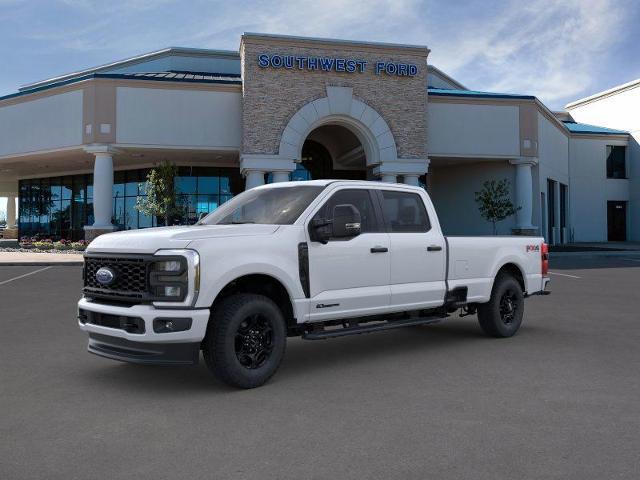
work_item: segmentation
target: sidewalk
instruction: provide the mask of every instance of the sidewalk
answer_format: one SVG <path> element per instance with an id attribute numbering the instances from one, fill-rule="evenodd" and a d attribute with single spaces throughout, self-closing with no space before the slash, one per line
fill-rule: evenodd
<path id="1" fill-rule="evenodd" d="M 46 253 L 24 252 L 0 252 L 0 267 L 5 266 L 43 266 L 56 265 L 60 266 L 65 265 L 83 265 L 83 256 L 79 254 Z"/>

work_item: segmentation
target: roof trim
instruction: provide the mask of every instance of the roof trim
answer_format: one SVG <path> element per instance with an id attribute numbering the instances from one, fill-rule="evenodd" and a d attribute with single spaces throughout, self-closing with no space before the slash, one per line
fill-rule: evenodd
<path id="1" fill-rule="evenodd" d="M 428 67 L 428 72 L 432 72 L 440 76 L 445 80 L 453 84 L 463 90 L 469 90 L 469 89 L 453 78 L 438 68 L 431 64 L 429 64 Z"/>
<path id="2" fill-rule="evenodd" d="M 288 35 L 274 34 L 251 32 L 244 32 L 241 37 L 241 43 L 246 40 L 250 40 L 254 39 L 259 40 L 271 40 L 279 42 L 295 42 L 313 44 L 328 44 L 357 46 L 382 49 L 404 49 L 417 51 L 426 56 L 431 51 L 426 45 L 405 44 L 349 40 L 331 38 L 315 37 L 308 37 Z"/>
<path id="3" fill-rule="evenodd" d="M 100 72 L 112 68 L 138 64 L 151 59 L 164 57 L 175 53 L 185 55 L 235 58 L 239 59 L 239 53 L 234 51 L 192 48 L 180 47 L 168 47 L 163 49 L 146 53 L 94 67 L 27 84 L 23 85 L 18 88 L 19 92 L 36 88 L 49 84 L 67 80 L 72 78 Z"/>
<path id="4" fill-rule="evenodd" d="M 566 104 L 565 108 L 568 110 L 572 109 L 584 104 L 599 100 L 599 99 L 617 94 L 634 88 L 640 86 L 640 79 L 637 79 L 594 94 L 590 96 L 582 98 L 570 103 Z"/>
<path id="5" fill-rule="evenodd" d="M 242 81 L 239 79 L 185 79 L 144 76 L 140 74 L 118 74 L 96 73 L 92 73 L 83 76 L 75 77 L 69 79 L 47 84 L 41 86 L 0 97 L 0 101 L 29 95 L 51 89 L 60 87 L 93 79 L 120 79 L 150 81 L 163 82 L 186 83 L 211 84 L 241 85 Z M 170 73 L 168 72 L 159 72 L 162 73 Z"/>
<path id="6" fill-rule="evenodd" d="M 536 100 L 536 96 L 518 94 L 498 93 L 478 91 L 466 90 L 442 89 L 436 88 L 428 88 L 427 90 L 429 95 L 440 96 L 470 97 L 479 98 L 493 98 L 516 99 Z"/>
<path id="7" fill-rule="evenodd" d="M 585 134 L 596 135 L 617 135 L 622 136 L 629 135 L 629 132 L 621 130 L 611 129 L 612 128 L 603 127 L 572 121 L 562 121 L 572 134 L 581 135 Z M 577 126 L 572 128 L 572 124 L 573 125 Z M 574 130 L 574 128 L 578 127 L 579 128 Z"/>

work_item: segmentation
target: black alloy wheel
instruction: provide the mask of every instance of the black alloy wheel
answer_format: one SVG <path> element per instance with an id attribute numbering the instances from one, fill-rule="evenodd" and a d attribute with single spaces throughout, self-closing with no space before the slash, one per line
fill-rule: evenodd
<path id="1" fill-rule="evenodd" d="M 239 362 L 244 367 L 248 369 L 256 369 L 261 367 L 269 358 L 273 350 L 273 328 L 270 319 L 260 314 L 253 314 L 242 321 L 238 327 L 235 338 L 235 352 Z"/>

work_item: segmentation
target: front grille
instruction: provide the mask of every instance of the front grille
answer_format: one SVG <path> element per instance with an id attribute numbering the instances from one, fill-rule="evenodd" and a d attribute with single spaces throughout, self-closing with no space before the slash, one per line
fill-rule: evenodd
<path id="1" fill-rule="evenodd" d="M 118 299 L 128 301 L 141 301 L 149 296 L 148 273 L 150 262 L 147 258 L 142 257 L 98 256 L 86 256 L 84 268 L 84 293 L 90 296 Z M 99 269 L 104 267 L 108 268 L 116 274 L 112 283 L 105 285 L 98 282 L 96 276 Z"/>

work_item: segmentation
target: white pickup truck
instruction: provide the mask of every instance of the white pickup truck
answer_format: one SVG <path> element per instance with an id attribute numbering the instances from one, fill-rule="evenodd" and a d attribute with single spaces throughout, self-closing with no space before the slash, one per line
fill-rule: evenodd
<path id="1" fill-rule="evenodd" d="M 197 364 L 201 349 L 207 365 L 219 379 L 237 387 L 250 388 L 262 385 L 275 373 L 284 355 L 288 335 L 314 340 L 437 322 L 460 308 L 462 315 L 477 313 L 481 330 L 493 337 L 512 337 L 520 327 L 523 317 L 525 296 L 547 293 L 547 247 L 542 237 L 444 237 L 433 204 L 423 188 L 377 182 L 320 180 L 269 184 L 239 194 L 193 226 L 159 228 L 106 234 L 92 241 L 85 254 L 83 298 L 78 303 L 80 328 L 89 333 L 89 352 L 108 358 L 144 364 Z"/>

